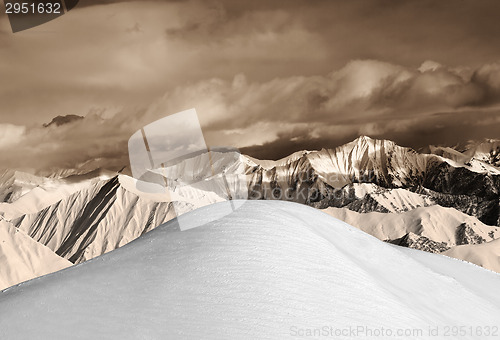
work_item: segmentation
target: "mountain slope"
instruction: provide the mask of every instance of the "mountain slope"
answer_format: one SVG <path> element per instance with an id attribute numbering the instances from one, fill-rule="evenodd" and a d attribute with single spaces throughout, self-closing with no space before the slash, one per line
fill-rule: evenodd
<path id="1" fill-rule="evenodd" d="M 66 339 L 70 333 L 73 339 L 135 339 L 139 338 L 172 339 L 281 339 L 291 337 L 299 330 L 330 326 L 340 329 L 360 326 L 371 329 L 407 329 L 427 332 L 429 326 L 495 324 L 500 318 L 500 299 L 495 291 L 500 284 L 500 275 L 442 256 L 422 253 L 384 243 L 313 208 L 286 202 L 248 201 L 234 213 L 195 229 L 180 232 L 175 220 L 155 229 L 128 245 L 88 262 L 17 286 L 0 293 L 0 330 L 3 339 L 22 338 Z M 225 202 L 205 207 L 188 213 L 187 217 L 197 223 L 208 221 L 225 210 L 229 203 Z M 411 333 L 403 338 L 425 339 L 424 333 Z M 424 287 L 426 294 L 416 294 Z M 478 339 L 470 335 L 462 338 Z"/>
<path id="2" fill-rule="evenodd" d="M 442 254 L 473 263 L 490 270 L 500 273 L 500 238 L 489 242 L 480 244 L 462 245 L 454 247 Z"/>
<path id="3" fill-rule="evenodd" d="M 496 139 L 491 139 L 478 143 L 470 142 L 464 153 L 478 160 L 494 166 L 500 169 L 500 140 Z"/>
<path id="4" fill-rule="evenodd" d="M 50 183 L 51 181 L 50 179 L 19 171 L 9 170 L 0 170 L 0 202 L 13 202 L 34 188 Z"/>
<path id="5" fill-rule="evenodd" d="M 457 245 L 466 244 L 471 244 L 487 242 L 500 237 L 500 228 L 488 226 L 482 223 L 474 217 L 468 216 L 452 208 L 444 208 L 437 205 L 427 207 L 422 207 L 403 213 L 380 213 L 376 212 L 364 213 L 358 213 L 347 209 L 335 208 L 328 208 L 323 210 L 328 214 L 346 222 L 381 240 L 396 240 L 405 236 L 410 233 L 417 236 L 421 236 L 438 243 L 444 243 L 445 248 L 450 248 Z"/>
<path id="6" fill-rule="evenodd" d="M 65 268 L 71 265 L 70 262 L 58 256 L 48 248 L 35 241 L 9 223 L 0 220 L 0 289 L 4 289 L 15 284 Z"/>
<path id="7" fill-rule="evenodd" d="M 392 142 L 361 138 L 333 150 L 324 150 L 317 152 L 299 152 L 279 161 L 261 161 L 238 154 L 212 152 L 210 157 L 205 154 L 184 160 L 172 167 L 168 168 L 170 183 L 177 183 L 178 179 L 193 181 L 225 171 L 229 174 L 237 174 L 229 184 L 247 190 L 250 199 L 278 199 L 307 204 L 318 208 L 345 207 L 358 212 L 370 212 L 399 213 L 437 204 L 458 209 L 490 225 L 500 225 L 500 215 L 497 185 L 500 177 L 486 172 L 471 171 L 466 165 L 455 167 L 456 160 L 447 160 L 438 155 L 419 154 L 413 150 L 401 147 Z M 69 192 L 52 198 L 52 204 L 34 212 L 42 204 L 30 204 L 35 207 L 31 210 L 25 208 L 24 215 L 20 216 L 16 206 L 31 206 L 23 201 L 32 201 L 39 196 L 44 204 L 50 201 L 45 193 L 38 195 L 38 188 L 32 190 L 17 200 L 2 207 L 5 215 L 11 217 L 13 223 L 39 242 L 49 247 L 58 254 L 76 263 L 84 261 L 125 244 L 143 233 L 175 216 L 175 207 L 185 211 L 222 200 L 218 195 L 212 197 L 209 190 L 194 190 L 181 197 L 177 188 L 170 190 L 175 197 L 166 198 L 162 195 L 142 192 L 135 181 L 124 175 L 105 180 L 101 177 L 95 182 L 68 196 Z M 65 186 L 75 185 L 71 181 Z"/>
<path id="8" fill-rule="evenodd" d="M 426 196 L 435 203 L 449 207 L 455 207 L 463 212 L 477 217 L 486 224 L 500 226 L 500 170 L 485 163 L 470 164 L 462 157 L 451 159 L 435 154 L 421 154 L 409 148 L 401 147 L 390 141 L 372 139 L 368 137 L 361 137 L 350 143 L 330 150 L 296 153 L 290 157 L 276 162 L 265 161 L 261 166 L 258 160 L 252 159 L 248 164 L 256 164 L 248 168 L 250 198 L 283 199 L 307 204 L 320 208 L 331 206 L 339 207 L 353 203 L 343 192 L 343 188 L 354 183 L 370 183 L 386 189 L 407 189 Z"/>
<path id="9" fill-rule="evenodd" d="M 375 211 L 389 213 L 396 213 L 408 211 L 421 207 L 435 205 L 435 201 L 428 196 L 420 194 L 404 189 L 391 189 L 383 188 L 371 183 L 356 183 L 346 186 L 336 193 L 336 198 L 343 198 L 339 200 L 330 200 L 328 205 L 335 207 L 346 207 L 353 211 L 362 212 L 371 212 Z"/>
<path id="10" fill-rule="evenodd" d="M 223 182 L 215 176 L 226 170 L 230 188 L 247 193 L 251 199 L 286 200 L 305 204 L 322 209 L 330 207 L 344 208 L 361 213 L 379 212 L 389 214 L 417 211 L 400 220 L 396 215 L 372 219 L 366 223 L 351 221 L 384 240 L 397 241 L 401 245 L 417 247 L 431 251 L 440 251 L 464 242 L 456 240 L 465 237 L 467 243 L 489 241 L 489 229 L 483 225 L 500 226 L 500 208 L 499 197 L 500 179 L 491 166 L 481 168 L 468 164 L 472 157 L 451 149 L 441 148 L 441 154 L 420 154 L 412 149 L 401 147 L 392 142 L 360 137 L 355 141 L 331 150 L 297 152 L 279 161 L 263 161 L 235 153 L 214 152 L 187 159 L 169 169 L 174 188 L 167 196 L 162 187 L 142 188 L 150 185 L 128 177 L 99 171 L 65 178 L 44 178 L 13 171 L 3 173 L 4 184 L 0 184 L 0 196 L 4 194 L 5 202 L 0 204 L 0 214 L 36 241 L 47 246 L 59 255 L 77 264 L 120 247 L 180 213 L 223 200 L 224 188 L 215 187 Z M 448 210 L 431 207 L 437 204 L 456 209 L 469 215 L 443 213 Z M 196 181 L 207 176 L 200 187 L 182 187 L 178 183 Z M 382 221 L 391 221 L 386 225 Z"/>
<path id="11" fill-rule="evenodd" d="M 86 189 L 72 195 L 36 213 L 25 215 L 12 221 L 15 225 L 38 242 L 47 246 L 59 255 L 75 263 L 84 261 L 119 247 L 129 242 L 158 225 L 175 217 L 175 211 L 172 202 L 154 201 L 140 197 L 124 189 L 117 176 L 111 179 L 98 182 Z"/>

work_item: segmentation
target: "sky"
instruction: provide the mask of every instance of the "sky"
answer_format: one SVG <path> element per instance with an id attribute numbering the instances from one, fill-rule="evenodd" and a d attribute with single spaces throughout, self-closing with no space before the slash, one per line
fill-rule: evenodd
<path id="1" fill-rule="evenodd" d="M 175 1 L 83 1 L 70 12 L 41 26 L 13 34 L 5 13 L 0 15 L 0 167 L 46 169 L 83 167 L 119 167 L 128 163 L 127 142 L 134 132 L 155 120 L 186 109 L 196 108 L 207 145 L 236 147 L 254 157 L 276 159 L 298 150 L 338 146 L 362 135 L 393 140 L 402 145 L 419 148 L 429 144 L 462 145 L 468 141 L 500 137 L 500 21 L 500 1 L 446 0 L 437 1 L 375 0 Z M 68 124 L 44 127 L 54 116 L 77 115 L 86 117 Z"/>

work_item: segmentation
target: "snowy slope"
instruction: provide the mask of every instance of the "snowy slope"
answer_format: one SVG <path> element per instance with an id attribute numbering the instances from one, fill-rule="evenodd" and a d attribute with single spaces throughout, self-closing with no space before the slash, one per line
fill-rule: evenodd
<path id="1" fill-rule="evenodd" d="M 500 273 L 500 238 L 489 242 L 475 245 L 462 245 L 454 247 L 442 254 L 473 263 L 496 272 Z"/>
<path id="2" fill-rule="evenodd" d="M 390 212 L 402 212 L 411 210 L 415 209 L 419 207 L 423 207 L 435 204 L 431 199 L 425 196 L 414 193 L 404 189 L 391 189 L 389 190 L 380 190 L 370 195 L 376 201 Z"/>
<path id="3" fill-rule="evenodd" d="M 87 174 L 64 178 L 42 177 L 18 171 L 4 171 L 0 176 L 0 198 L 4 197 L 0 202 L 0 214 L 8 220 L 14 219 L 23 215 L 37 212 L 57 202 L 98 182 L 109 179 L 113 177 L 111 172 L 97 170 Z"/>
<path id="4" fill-rule="evenodd" d="M 475 172 L 486 172 L 491 174 L 500 175 L 500 169 L 494 165 L 494 157 L 487 153 L 480 151 L 478 151 L 483 149 L 482 147 L 476 152 L 473 150 L 463 153 L 449 147 L 436 147 L 430 146 L 431 153 L 442 157 L 450 164 L 456 167 L 465 166 Z"/>
<path id="5" fill-rule="evenodd" d="M 475 142 L 468 143 L 467 149 L 464 153 L 478 160 L 492 165 L 500 169 L 500 140 L 496 139 L 490 139 L 479 143 Z"/>
<path id="6" fill-rule="evenodd" d="M 391 184 L 398 187 L 406 185 L 414 177 L 419 175 L 425 171 L 429 158 L 421 155 L 410 149 L 398 146 L 393 142 L 385 140 L 376 140 L 363 136 L 347 144 L 331 150 L 324 149 L 319 152 L 309 154 L 308 157 L 313 167 L 317 170 L 321 177 L 325 179 L 327 183 L 333 186 L 340 185 L 344 185 L 351 182 L 353 178 L 366 182 L 375 179 L 379 182 L 387 185 Z"/>
<path id="7" fill-rule="evenodd" d="M 173 192 L 167 193 L 161 186 L 143 182 L 139 191 L 137 180 L 123 175 L 111 179 L 96 181 L 79 191 L 41 210 L 12 220 L 15 225 L 35 240 L 47 246 L 58 254 L 73 262 L 78 263 L 110 251 L 131 241 L 157 225 L 163 223 L 176 216 L 176 213 L 189 211 L 202 206 L 223 200 L 216 195 L 206 191 L 204 199 L 199 196 L 199 191 L 191 198 L 187 195 L 178 196 Z M 371 209 L 381 209 L 385 211 L 406 211 L 419 206 L 426 206 L 433 203 L 422 196 L 403 189 L 380 190 L 375 186 L 367 184 L 356 184 L 353 189 L 365 205 L 357 206 L 358 210 Z M 31 193 L 22 197 L 11 205 L 34 197 Z"/>
<path id="8" fill-rule="evenodd" d="M 273 199 L 277 197 L 322 208 L 329 206 L 339 207 L 349 205 L 354 198 L 344 196 L 346 186 L 358 183 L 369 183 L 385 189 L 404 189 L 428 196 L 424 206 L 432 202 L 448 207 L 454 207 L 463 212 L 475 216 L 486 224 L 500 226 L 500 217 L 498 209 L 500 190 L 500 170 L 480 160 L 475 160 L 452 149 L 442 150 L 436 154 L 423 154 L 409 148 L 398 146 L 393 141 L 377 140 L 363 136 L 351 142 L 334 149 L 298 152 L 287 158 L 274 162 L 249 159 L 247 173 L 251 198 Z M 386 209 L 385 211 L 405 211 L 409 205 L 389 201 L 399 198 L 393 197 L 385 203 L 395 203 L 395 209 Z M 283 193 L 291 192 L 291 200 L 283 196 L 287 195 L 275 195 L 275 191 Z M 383 206 L 374 206 L 374 211 L 382 211 Z M 365 211 L 369 205 L 354 210 Z M 414 204 L 415 208 L 423 204 Z M 412 197 L 409 203 L 417 197 Z"/>
<path id="9" fill-rule="evenodd" d="M 15 284 L 62 269 L 71 265 L 70 262 L 58 256 L 48 248 L 36 242 L 27 235 L 17 229 L 9 223 L 0 220 L 0 289 L 4 289 Z"/>
<path id="10" fill-rule="evenodd" d="M 426 207 L 420 207 L 410 211 L 401 213 L 381 213 L 377 212 L 363 213 L 356 212 L 343 208 L 328 208 L 324 210 L 327 214 L 346 222 L 381 240 L 394 240 L 402 237 L 409 233 L 426 237 L 436 242 L 444 242 L 449 247 L 466 242 L 473 242 L 476 236 L 480 237 L 485 240 L 482 242 L 490 241 L 494 238 L 500 238 L 500 228 L 489 226 L 484 224 L 474 217 L 466 215 L 452 208 L 445 208 L 437 205 Z"/>
<path id="11" fill-rule="evenodd" d="M 35 213 L 73 194 L 83 190 L 104 179 L 98 177 L 96 178 L 74 183 L 66 183 L 60 180 L 58 184 L 54 183 L 50 186 L 38 186 L 25 193 L 13 202 L 9 203 L 0 203 L 0 213 L 7 219 L 14 219 L 23 215 Z"/>
<path id="12" fill-rule="evenodd" d="M 292 203 L 269 201 L 249 201 L 234 213 L 202 227 L 180 232 L 175 220 L 152 231 L 126 246 L 82 264 L 17 286 L 0 293 L 0 330 L 2 339 L 36 338 L 55 339 L 166 339 L 292 339 L 298 330 L 329 326 L 341 329 L 360 326 L 372 329 L 421 329 L 426 333 L 429 326 L 464 325 L 496 325 L 500 319 L 500 299 L 495 291 L 500 284 L 500 275 L 447 257 L 417 252 L 384 243 L 313 208 Z M 228 203 L 218 203 L 189 213 L 189 218 L 200 222 L 220 213 Z M 427 338 L 417 334 L 403 338 Z M 472 281 L 482 282 L 480 288 Z"/>
<path id="13" fill-rule="evenodd" d="M 359 212 L 370 212 L 374 211 L 395 213 L 409 211 L 421 207 L 429 206 L 436 204 L 433 200 L 427 196 L 412 192 L 406 189 L 396 188 L 398 189 L 390 189 L 382 188 L 374 184 L 368 183 L 354 183 L 343 188 L 342 196 L 355 200 L 351 203 L 346 205 L 349 209 Z"/>
<path id="14" fill-rule="evenodd" d="M 59 255 L 75 263 L 84 261 L 119 247 L 133 240 L 154 227 L 175 217 L 174 203 L 162 200 L 156 201 L 140 197 L 121 186 L 119 176 L 114 178 L 97 182 L 87 188 L 72 195 L 36 213 L 26 215 L 12 221 L 16 226 L 37 241 L 51 249 Z M 188 205 L 184 210 L 193 210 Z"/>
<path id="15" fill-rule="evenodd" d="M 12 202 L 14 201 L 34 188 L 46 184 L 50 184 L 51 180 L 47 178 L 37 176 L 27 173 L 19 171 L 9 170 L 0 170 L 0 202 Z"/>

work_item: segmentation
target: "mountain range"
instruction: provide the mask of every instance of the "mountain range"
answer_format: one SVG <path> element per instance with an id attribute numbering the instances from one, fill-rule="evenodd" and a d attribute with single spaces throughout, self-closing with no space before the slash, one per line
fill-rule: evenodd
<path id="1" fill-rule="evenodd" d="M 300 151 L 278 161 L 260 160 L 244 155 L 236 154 L 233 162 L 226 168 L 224 156 L 212 151 L 210 158 L 200 155 L 184 160 L 171 170 L 170 177 L 197 178 L 214 170 L 208 177 L 214 177 L 223 170 L 244 176 L 228 176 L 228 186 L 234 188 L 245 184 L 245 192 L 249 199 L 272 200 L 286 200 L 311 206 L 340 219 L 388 243 L 451 256 L 500 272 L 500 259 L 496 245 L 500 236 L 500 171 L 499 164 L 500 142 L 493 140 L 470 144 L 463 150 L 445 147 L 431 147 L 423 153 L 397 145 L 391 141 L 361 137 L 352 142 L 336 148 L 317 151 Z M 44 177 L 6 169 L 0 176 L 0 212 L 2 241 L 10 244 L 10 250 L 30 242 L 34 245 L 25 247 L 27 253 L 15 260 L 19 265 L 0 265 L 1 289 L 73 264 L 82 263 L 126 244 L 178 215 L 226 199 L 220 195 L 204 190 L 202 197 L 195 191 L 182 195 L 177 195 L 179 188 L 173 188 L 168 195 L 159 183 L 143 183 L 127 175 L 100 170 L 84 174 L 61 171 L 65 176 Z M 1 258 L 15 258 L 12 251 L 0 246 Z"/>

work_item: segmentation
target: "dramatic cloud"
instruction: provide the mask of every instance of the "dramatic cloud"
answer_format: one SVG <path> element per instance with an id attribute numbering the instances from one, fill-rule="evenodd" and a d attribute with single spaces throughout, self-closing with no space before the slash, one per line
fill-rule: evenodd
<path id="1" fill-rule="evenodd" d="M 215 146 L 234 146 L 267 158 L 279 157 L 301 148 L 333 147 L 363 134 L 395 140 L 406 145 L 417 147 L 431 143 L 458 144 L 470 139 L 498 138 L 500 101 L 500 44 L 495 43 L 500 33 L 498 15 L 499 1 L 388 1 L 384 0 L 328 1 L 287 0 L 239 2 L 230 0 L 210 1 L 124 1 L 88 0 L 60 18 L 31 30 L 12 35 L 5 15 L 0 16 L 0 103 L 0 162 L 3 167 L 19 167 L 43 169 L 67 167 L 119 167 L 127 162 L 127 139 L 139 128 L 166 115 L 193 107 L 197 108 L 207 142 Z M 73 114 L 86 117 L 65 125 L 42 128 L 55 117 Z"/>
<path id="2" fill-rule="evenodd" d="M 207 143 L 212 146 L 226 146 L 237 147 L 258 157 L 271 158 L 281 157 L 300 149 L 314 149 L 339 145 L 362 135 L 392 139 L 403 144 L 418 148 L 430 144 L 464 144 L 468 139 L 496 138 L 500 129 L 500 109 L 494 105 L 498 99 L 497 66 L 483 65 L 466 77 L 458 70 L 427 62 L 417 69 L 371 60 L 356 60 L 337 71 L 321 76 L 278 78 L 265 82 L 251 82 L 241 73 L 229 81 L 215 78 L 172 89 L 147 107 L 117 111 L 110 114 L 105 110 L 89 112 L 84 119 L 58 119 L 68 124 L 22 128 L 9 125 L 3 126 L 4 136 L 0 145 L 4 166 L 46 169 L 111 167 L 120 168 L 128 163 L 127 139 L 141 127 L 165 116 L 192 107 L 197 109 Z M 42 161 L 35 155 L 44 155 Z"/>
<path id="3" fill-rule="evenodd" d="M 25 130 L 26 130 L 24 126 L 18 126 L 10 124 L 0 124 L 0 149 L 17 145 L 21 142 L 25 134 Z"/>
<path id="4" fill-rule="evenodd" d="M 364 127 L 361 131 L 370 132 L 375 123 L 413 119 L 423 119 L 437 112 L 455 111 L 476 109 L 479 114 L 489 103 L 490 99 L 486 94 L 495 91 L 495 87 L 484 81 L 478 83 L 477 70 L 472 77 L 464 78 L 457 72 L 442 66 L 421 71 L 374 60 L 357 60 L 349 63 L 341 69 L 323 76 L 277 78 L 267 82 L 249 82 L 244 75 L 238 75 L 231 81 L 212 79 L 199 82 L 189 86 L 179 87 L 167 92 L 162 99 L 150 107 L 146 115 L 152 119 L 168 112 L 175 112 L 190 106 L 197 107 L 201 120 L 208 132 L 241 129 L 258 131 L 264 129 L 267 123 L 275 133 L 299 124 L 306 124 L 310 132 L 328 126 L 349 125 L 357 128 Z M 240 143 L 246 143 L 245 139 L 240 139 Z"/>
<path id="5" fill-rule="evenodd" d="M 16 124 L 43 123 L 58 115 L 74 114 L 85 115 L 89 110 L 105 108 L 112 110 L 134 106 L 145 106 L 167 90 L 179 85 L 214 77 L 228 79 L 241 72 L 256 78 L 289 73 L 290 68 L 306 70 L 301 66 L 326 62 L 326 53 L 320 37 L 304 28 L 302 23 L 289 12 L 277 10 L 262 10 L 231 18 L 224 7 L 214 2 L 159 2 L 138 1 L 78 8 L 58 19 L 28 31 L 10 34 L 6 16 L 0 18 L 0 52 L 2 81 L 0 85 L 0 115 L 3 121 Z M 195 37 L 190 36 L 191 29 Z"/>
<path id="6" fill-rule="evenodd" d="M 74 114 L 85 115 L 89 110 L 105 108 L 116 111 L 125 107 L 146 105 L 163 93 L 175 87 L 210 78 L 230 79 L 242 72 L 251 81 L 265 82 L 275 78 L 324 74 L 341 68 L 351 60 L 360 59 L 382 60 L 416 69 L 424 60 L 430 59 L 454 67 L 476 67 L 494 62 L 500 54 L 500 44 L 496 43 L 500 30 L 497 13 L 500 8 L 499 1 L 405 1 L 368 0 L 346 1 L 229 1 L 83 1 L 72 11 L 58 19 L 28 31 L 12 34 L 5 15 L 0 16 L 0 72 L 2 81 L 0 85 L 0 116 L 3 122 L 18 124 L 43 123 L 58 115 Z"/>

